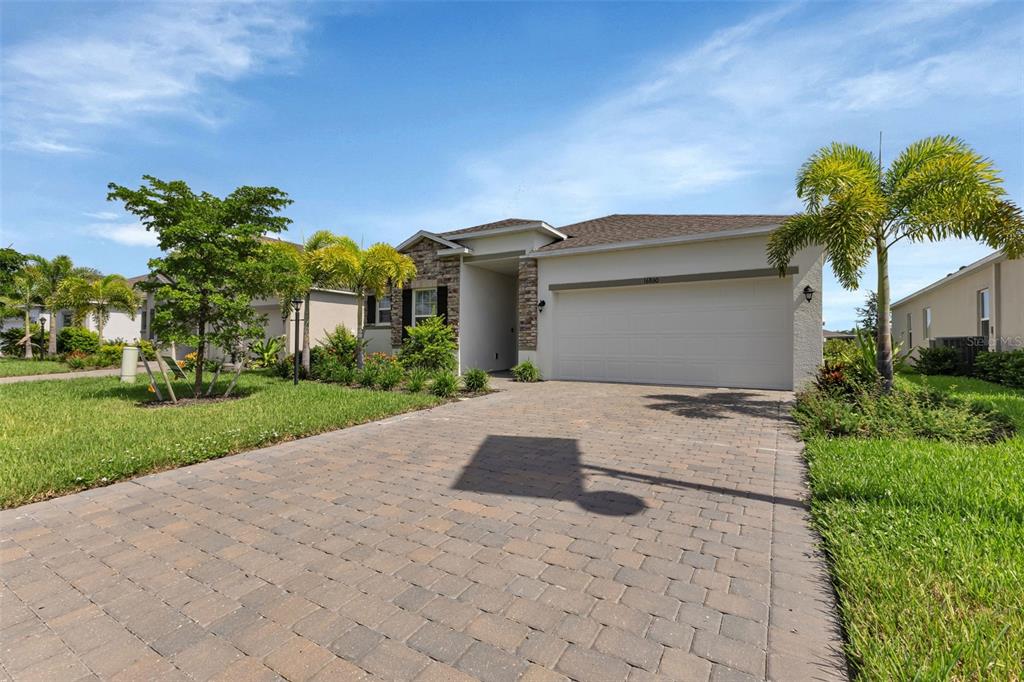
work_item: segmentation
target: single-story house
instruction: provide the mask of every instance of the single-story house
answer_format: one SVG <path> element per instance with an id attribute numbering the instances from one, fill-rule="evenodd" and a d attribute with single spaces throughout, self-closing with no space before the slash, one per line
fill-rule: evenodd
<path id="1" fill-rule="evenodd" d="M 1008 350 L 1024 347 L 1024 259 L 1011 260 L 1000 250 L 957 270 L 892 304 L 893 337 L 902 344 L 905 352 L 910 353 L 916 348 L 929 346 L 931 339 L 947 337 L 984 337 L 989 350 Z"/>
<path id="2" fill-rule="evenodd" d="M 787 217 L 776 215 L 612 215 L 556 228 L 541 220 L 511 219 L 439 233 L 421 230 L 396 247 L 415 261 L 418 278 L 374 302 L 368 333 L 379 342 L 389 336 L 392 350 L 400 348 L 406 328 L 433 314 L 442 314 L 457 332 L 459 369 L 502 370 L 528 359 L 538 365 L 545 377 L 556 379 L 781 389 L 796 388 L 814 374 L 822 353 L 821 248 L 801 250 L 783 278 L 766 261 L 767 236 Z"/>
<path id="3" fill-rule="evenodd" d="M 826 329 L 822 331 L 824 339 L 829 339 L 852 340 L 856 338 L 856 335 L 850 331 L 835 331 Z"/>

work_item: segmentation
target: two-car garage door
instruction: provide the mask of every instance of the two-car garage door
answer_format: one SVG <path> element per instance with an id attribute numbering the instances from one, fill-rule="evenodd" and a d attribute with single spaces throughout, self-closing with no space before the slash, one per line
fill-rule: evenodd
<path id="1" fill-rule="evenodd" d="M 554 337 L 553 378 L 602 381 L 787 389 L 792 387 L 792 281 L 788 278 L 760 277 L 692 283 L 568 290 L 558 292 L 551 321 Z"/>

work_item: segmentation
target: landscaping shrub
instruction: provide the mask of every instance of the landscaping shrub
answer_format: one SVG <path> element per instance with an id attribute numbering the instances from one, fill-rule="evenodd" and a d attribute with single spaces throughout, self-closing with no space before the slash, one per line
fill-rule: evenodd
<path id="1" fill-rule="evenodd" d="M 823 358 L 825 362 L 830 362 L 840 361 L 848 363 L 856 351 L 855 345 L 853 339 L 832 338 L 824 339 L 823 352 Z"/>
<path id="2" fill-rule="evenodd" d="M 436 316 L 427 319 L 415 326 L 407 327 L 408 335 L 404 342 L 399 356 L 402 363 L 406 368 L 422 368 L 432 372 L 443 371 L 453 371 L 456 366 L 457 343 L 454 329 L 444 321 L 442 317 Z"/>
<path id="3" fill-rule="evenodd" d="M 424 390 L 429 379 L 430 375 L 428 371 L 422 368 L 414 368 L 408 371 L 406 378 L 406 389 L 413 393 L 418 393 Z"/>
<path id="4" fill-rule="evenodd" d="M 459 378 L 452 372 L 446 371 L 435 374 L 431 385 L 431 393 L 438 397 L 449 398 L 457 394 L 459 386 Z"/>
<path id="5" fill-rule="evenodd" d="M 323 340 L 319 340 L 319 347 L 323 348 L 329 354 L 334 356 L 337 361 L 351 368 L 355 368 L 356 360 L 356 351 L 360 344 L 359 339 L 343 325 L 339 325 L 331 332 L 327 333 Z"/>
<path id="6" fill-rule="evenodd" d="M 94 359 L 92 356 L 81 351 L 72 351 L 65 356 L 65 362 L 71 370 L 76 370 L 86 369 Z"/>
<path id="7" fill-rule="evenodd" d="M 318 346 L 311 348 L 310 369 L 311 378 L 323 382 L 347 384 L 352 382 L 354 373 L 353 367 L 327 348 Z M 290 377 L 293 370 L 292 365 L 288 365 L 287 377 Z M 294 362 L 293 356 L 289 361 Z"/>
<path id="8" fill-rule="evenodd" d="M 58 333 L 57 338 L 57 349 L 58 353 L 64 354 L 76 352 L 87 354 L 95 353 L 99 350 L 100 342 L 98 334 L 82 327 L 72 326 L 62 328 Z"/>
<path id="9" fill-rule="evenodd" d="M 93 356 L 96 366 L 101 367 L 111 367 L 120 365 L 123 346 L 119 344 L 103 344 Z"/>
<path id="10" fill-rule="evenodd" d="M 526 360 L 513 367 L 511 371 L 515 380 L 519 382 L 536 382 L 542 379 L 540 371 L 532 361 Z"/>
<path id="11" fill-rule="evenodd" d="M 463 377 L 463 382 L 467 390 L 474 392 L 480 392 L 488 390 L 490 376 L 486 371 L 476 368 L 467 370 Z"/>
<path id="12" fill-rule="evenodd" d="M 252 360 L 251 364 L 253 368 L 260 368 L 273 367 L 277 362 L 279 356 L 284 347 L 283 336 L 272 337 L 254 342 L 249 349 L 252 356 Z"/>
<path id="13" fill-rule="evenodd" d="M 360 386 L 371 389 L 376 387 L 380 377 L 381 369 L 379 366 L 366 365 L 363 369 L 354 371 L 354 382 Z"/>
<path id="14" fill-rule="evenodd" d="M 22 357 L 24 354 L 24 347 L 20 342 L 25 335 L 24 327 L 14 327 L 0 332 L 0 347 L 5 355 L 16 357 Z M 30 331 L 32 335 L 31 342 L 34 353 L 38 355 L 42 350 L 46 348 L 46 342 L 41 327 L 37 324 L 30 324 Z"/>
<path id="15" fill-rule="evenodd" d="M 402 382 L 404 372 L 400 364 L 394 362 L 387 365 L 383 366 L 378 376 L 377 385 L 381 390 L 392 390 Z"/>
<path id="16" fill-rule="evenodd" d="M 294 354 L 288 354 L 277 362 L 273 367 L 274 373 L 278 377 L 286 379 L 290 379 L 293 377 L 294 365 Z M 302 376 L 300 366 L 300 377 Z"/>
<path id="17" fill-rule="evenodd" d="M 923 386 L 897 384 L 888 395 L 873 388 L 867 389 L 844 383 L 839 391 L 825 388 L 820 374 L 818 385 L 799 395 L 793 415 L 802 428 L 805 439 L 821 436 L 853 436 L 863 438 L 922 438 L 960 442 L 994 442 L 1012 435 L 1014 428 L 1009 418 L 985 404 L 970 401 Z"/>
<path id="18" fill-rule="evenodd" d="M 931 348 L 921 348 L 918 352 L 918 356 L 914 364 L 914 369 L 924 375 L 954 375 L 960 373 L 960 355 L 955 349 L 950 347 L 939 346 Z"/>
<path id="19" fill-rule="evenodd" d="M 974 363 L 974 374 L 978 377 L 993 382 L 1017 388 L 1024 388 L 1024 348 L 1011 351 L 980 352 L 976 357 Z"/>

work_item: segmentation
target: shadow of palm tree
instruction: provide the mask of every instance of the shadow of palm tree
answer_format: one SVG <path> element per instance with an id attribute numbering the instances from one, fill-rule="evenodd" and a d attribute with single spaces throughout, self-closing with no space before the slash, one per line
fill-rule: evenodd
<path id="1" fill-rule="evenodd" d="M 725 419 L 734 416 L 752 416 L 773 419 L 784 419 L 785 415 L 781 407 L 781 400 L 770 398 L 761 393 L 742 391 L 710 391 L 696 395 L 674 394 L 648 395 L 644 398 L 661 402 L 646 405 L 651 409 L 669 412 L 678 416 L 699 419 Z"/>

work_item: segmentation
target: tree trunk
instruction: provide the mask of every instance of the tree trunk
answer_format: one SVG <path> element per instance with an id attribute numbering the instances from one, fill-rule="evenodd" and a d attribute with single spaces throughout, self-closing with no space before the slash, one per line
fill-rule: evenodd
<path id="1" fill-rule="evenodd" d="M 363 358 L 365 328 L 364 323 L 364 315 L 365 295 L 361 288 L 357 296 L 357 319 L 356 323 L 357 331 L 356 366 L 361 370 L 364 366 L 364 356 Z"/>
<path id="2" fill-rule="evenodd" d="M 25 359 L 33 359 L 31 329 L 30 305 L 26 303 L 24 315 L 24 330 L 25 334 L 23 338 L 24 342 L 24 352 L 23 354 Z"/>
<path id="3" fill-rule="evenodd" d="M 893 383 L 893 368 L 892 345 L 890 311 L 890 298 L 888 268 L 888 254 L 884 239 L 879 237 L 876 241 L 877 275 L 877 327 L 876 350 L 876 365 L 882 380 L 883 391 L 887 393 L 891 391 Z"/>
<path id="4" fill-rule="evenodd" d="M 194 397 L 198 398 L 202 395 L 203 381 L 203 373 L 205 358 L 206 334 L 206 309 L 205 304 L 200 310 L 198 321 L 198 332 L 199 342 L 196 351 L 196 362 L 193 387 Z"/>
<path id="5" fill-rule="evenodd" d="M 308 291 L 304 298 L 303 342 L 302 343 L 302 366 L 305 376 L 309 377 L 311 373 L 310 329 L 310 319 L 311 295 Z"/>
<path id="6" fill-rule="evenodd" d="M 51 356 L 55 356 L 57 352 L 57 331 L 56 329 L 57 309 L 51 309 L 50 314 L 50 327 L 48 341 L 48 354 Z"/>
<path id="7" fill-rule="evenodd" d="M 97 310 L 94 315 L 96 321 L 97 329 L 97 333 L 101 346 L 103 343 L 103 332 L 104 322 L 102 314 Z"/>

